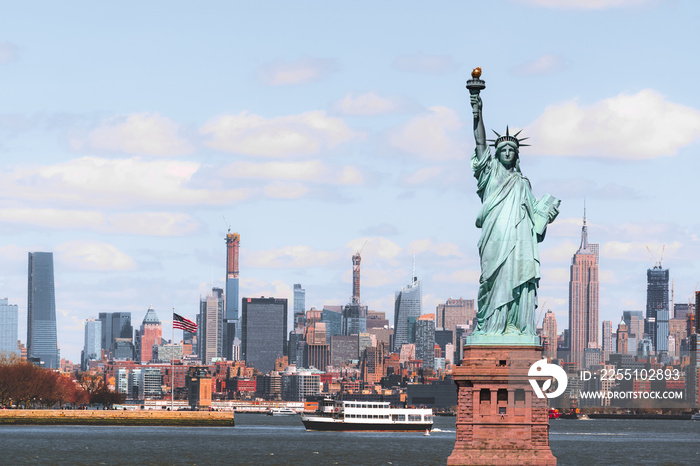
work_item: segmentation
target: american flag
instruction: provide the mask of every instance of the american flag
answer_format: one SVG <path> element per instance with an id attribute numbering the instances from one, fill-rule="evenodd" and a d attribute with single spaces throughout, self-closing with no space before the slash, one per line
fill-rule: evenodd
<path id="1" fill-rule="evenodd" d="M 192 333 L 196 333 L 197 329 L 197 324 L 192 321 L 185 318 L 173 312 L 173 328 L 180 329 Z"/>

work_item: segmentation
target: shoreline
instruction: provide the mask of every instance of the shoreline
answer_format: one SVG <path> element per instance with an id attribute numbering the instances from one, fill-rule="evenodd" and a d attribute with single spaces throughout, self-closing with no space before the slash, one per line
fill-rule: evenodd
<path id="1" fill-rule="evenodd" d="M 134 411 L 104 410 L 60 410 L 56 409 L 42 410 L 32 410 L 13 409 L 9 410 L 0 410 L 0 426 L 5 425 L 114 425 L 137 426 L 176 426 L 199 427 L 235 427 L 234 412 L 202 411 L 167 411 L 145 410 Z"/>

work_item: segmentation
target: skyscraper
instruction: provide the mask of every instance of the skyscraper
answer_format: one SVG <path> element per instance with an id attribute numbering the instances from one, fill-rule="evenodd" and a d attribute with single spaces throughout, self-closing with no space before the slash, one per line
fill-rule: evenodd
<path id="1" fill-rule="evenodd" d="M 27 316 L 28 320 L 27 329 L 27 358 L 36 358 L 42 362 L 45 367 L 52 368 L 58 368 L 60 363 L 57 340 L 53 256 L 52 252 L 29 252 L 28 257 L 28 293 Z"/>
<path id="2" fill-rule="evenodd" d="M 394 332 L 394 351 L 398 352 L 403 344 L 413 343 L 413 336 L 411 331 L 411 318 L 414 321 L 420 317 L 422 309 L 421 281 L 417 277 L 413 276 L 412 281 L 409 285 L 403 287 L 401 291 L 397 291 L 395 295 Z"/>
<path id="3" fill-rule="evenodd" d="M 234 351 L 233 347 L 240 344 L 241 332 L 239 316 L 239 261 L 240 235 L 229 231 L 226 236 L 227 252 L 225 299 L 225 310 L 222 325 L 222 347 L 220 356 L 224 357 L 229 360 L 234 360 Z"/>
<path id="4" fill-rule="evenodd" d="M 543 328 L 542 328 L 544 340 L 544 352 L 546 357 L 551 358 L 557 358 L 557 345 L 558 341 L 557 328 L 557 322 L 554 313 L 548 309 L 543 320 Z"/>
<path id="5" fill-rule="evenodd" d="M 421 316 L 416 320 L 415 335 L 415 343 L 416 359 L 423 360 L 423 368 L 435 369 L 435 314 L 426 314 Z"/>
<path id="6" fill-rule="evenodd" d="M 200 300 L 200 312 L 198 320 L 198 342 L 200 347 L 198 352 L 203 364 L 210 364 L 213 358 L 223 357 L 223 344 L 224 340 L 223 336 L 224 330 L 224 307 L 223 290 L 220 288 L 212 288 L 212 292 L 207 297 Z"/>
<path id="7" fill-rule="evenodd" d="M 599 288 L 598 273 L 598 245 L 588 243 L 585 209 L 584 214 L 581 243 L 579 250 L 574 254 L 570 270 L 569 297 L 570 361 L 582 364 L 585 349 L 598 347 Z"/>
<path id="8" fill-rule="evenodd" d="M 646 314 L 646 326 L 645 331 L 650 337 L 657 354 L 668 351 L 669 322 L 669 269 L 663 269 L 660 264 L 647 270 L 647 291 Z"/>
<path id="9" fill-rule="evenodd" d="M 461 326 L 465 327 L 470 326 L 472 321 L 476 315 L 474 307 L 474 300 L 469 300 L 460 298 L 456 299 L 449 298 L 444 304 L 438 304 L 436 308 L 436 314 L 435 325 L 437 329 L 452 330 L 454 335 L 457 326 Z"/>
<path id="10" fill-rule="evenodd" d="M 613 351 L 612 342 L 612 322 L 607 320 L 602 322 L 602 343 L 603 361 L 604 363 L 608 361 L 610 353 Z"/>
<path id="11" fill-rule="evenodd" d="M 8 304 L 8 298 L 2 298 L 0 301 L 0 353 L 5 352 L 8 356 L 12 353 L 18 356 L 20 356 L 17 345 L 18 345 L 18 305 Z"/>
<path id="12" fill-rule="evenodd" d="M 110 353 L 113 349 L 114 344 L 117 338 L 133 340 L 133 328 L 131 322 L 131 312 L 102 312 L 98 314 L 98 318 L 101 323 L 101 347 L 106 353 Z"/>
<path id="13" fill-rule="evenodd" d="M 342 334 L 347 336 L 362 333 L 366 333 L 367 329 L 367 315 L 368 307 L 361 305 L 360 298 L 360 269 L 361 257 L 359 251 L 352 256 L 353 274 L 353 281 L 352 296 L 350 302 L 343 309 L 342 318 Z"/>
<path id="14" fill-rule="evenodd" d="M 82 352 L 81 365 L 82 370 L 86 370 L 90 360 L 96 360 L 100 358 L 102 349 L 101 341 L 102 341 L 102 321 L 94 318 L 89 318 L 85 321 L 84 340 L 84 347 Z"/>
<path id="15" fill-rule="evenodd" d="M 628 326 L 623 318 L 619 324 L 617 328 L 617 335 L 616 352 L 620 354 L 628 354 L 629 350 L 628 345 Z"/>
<path id="16" fill-rule="evenodd" d="M 161 344 L 162 334 L 162 325 L 152 306 L 149 307 L 141 325 L 140 329 L 137 333 L 137 351 L 139 351 L 139 355 L 137 356 L 142 363 L 146 363 L 153 359 L 153 346 L 156 344 Z"/>
<path id="17" fill-rule="evenodd" d="M 247 366 L 252 366 L 262 373 L 271 372 L 274 368 L 276 359 L 286 355 L 287 347 L 286 341 L 288 312 L 287 299 L 283 298 L 243 298 L 241 319 L 242 333 L 241 352 Z"/>

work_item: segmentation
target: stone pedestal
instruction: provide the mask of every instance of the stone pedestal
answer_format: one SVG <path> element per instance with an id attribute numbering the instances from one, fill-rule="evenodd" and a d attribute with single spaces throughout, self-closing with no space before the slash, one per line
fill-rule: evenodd
<path id="1" fill-rule="evenodd" d="M 528 380 L 528 370 L 535 361 L 542 359 L 542 346 L 466 345 L 462 365 L 456 368 L 453 377 L 458 387 L 458 403 L 455 446 L 447 465 L 556 465 L 556 459 L 550 450 L 549 435 L 548 400 L 537 398 Z"/>

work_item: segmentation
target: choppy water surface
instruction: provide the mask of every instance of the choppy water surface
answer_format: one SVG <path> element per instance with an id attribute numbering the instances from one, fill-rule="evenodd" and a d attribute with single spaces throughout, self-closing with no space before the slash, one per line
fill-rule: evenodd
<path id="1" fill-rule="evenodd" d="M 455 430 L 453 417 L 436 417 L 434 430 L 429 437 L 411 433 L 329 433 L 305 431 L 298 416 L 278 417 L 249 414 L 236 414 L 236 427 L 204 428 L 154 427 L 36 426 L 0 426 L 0 464 L 262 464 L 419 465 L 444 464 L 454 447 Z M 550 443 L 560 465 L 637 464 L 700 465 L 700 422 L 683 421 L 629 420 L 560 420 L 551 423 Z"/>

